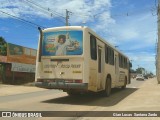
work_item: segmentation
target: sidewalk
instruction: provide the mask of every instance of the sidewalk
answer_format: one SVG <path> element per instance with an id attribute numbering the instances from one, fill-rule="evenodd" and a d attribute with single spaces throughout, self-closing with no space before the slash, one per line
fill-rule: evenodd
<path id="1" fill-rule="evenodd" d="M 160 84 L 157 83 L 157 79 L 156 78 L 152 78 L 147 80 L 141 85 L 139 89 L 126 99 L 125 98 L 125 103 L 124 100 L 122 104 L 121 103 L 118 105 L 125 106 L 122 108 L 120 108 L 120 110 L 129 111 L 160 111 Z M 125 105 L 122 105 L 123 103 Z"/>
<path id="2" fill-rule="evenodd" d="M 10 85 L 0 84 L 0 96 L 4 96 L 11 95 L 20 94 L 34 92 L 47 90 L 48 89 L 39 88 L 34 86 L 30 86 L 16 85 Z"/>
<path id="3" fill-rule="evenodd" d="M 110 108 L 106 107 L 100 108 L 98 108 L 94 111 L 160 111 L 160 84 L 157 84 L 157 80 L 158 79 L 155 78 L 144 81 L 144 83 L 138 88 L 139 89 L 127 97 L 119 103 L 116 105 Z M 100 117 L 102 118 L 88 117 L 87 119 L 84 117 L 78 120 L 80 120 L 114 120 L 160 120 L 160 118 L 158 117 Z"/>

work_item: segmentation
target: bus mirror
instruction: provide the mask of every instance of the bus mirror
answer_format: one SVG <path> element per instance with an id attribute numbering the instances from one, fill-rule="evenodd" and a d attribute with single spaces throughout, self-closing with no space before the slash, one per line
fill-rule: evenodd
<path id="1" fill-rule="evenodd" d="M 40 33 L 40 40 L 39 51 L 38 62 L 41 62 L 41 58 L 42 46 L 42 35 L 43 37 L 42 33 L 43 35 L 41 28 L 39 26 L 38 29 Z"/>
<path id="2" fill-rule="evenodd" d="M 133 63 L 129 62 L 129 67 L 132 68 L 132 64 Z"/>
<path id="3" fill-rule="evenodd" d="M 42 31 L 40 27 L 38 27 L 39 32 L 41 33 Z"/>

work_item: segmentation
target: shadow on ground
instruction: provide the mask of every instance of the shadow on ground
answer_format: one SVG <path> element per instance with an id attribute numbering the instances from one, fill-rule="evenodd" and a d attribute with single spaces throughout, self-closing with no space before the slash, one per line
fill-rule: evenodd
<path id="1" fill-rule="evenodd" d="M 105 97 L 100 94 L 87 94 L 76 96 L 63 96 L 65 97 L 56 98 L 48 100 L 42 101 L 43 103 L 47 103 L 51 104 L 53 103 L 60 104 L 64 104 L 79 105 L 96 106 L 103 106 L 103 107 L 107 106 L 111 106 L 115 105 L 124 99 L 128 96 L 135 92 L 138 89 L 136 88 L 127 88 L 124 90 L 119 89 L 121 88 L 115 88 L 117 89 L 113 89 L 112 92 L 111 96 L 107 97 Z"/>

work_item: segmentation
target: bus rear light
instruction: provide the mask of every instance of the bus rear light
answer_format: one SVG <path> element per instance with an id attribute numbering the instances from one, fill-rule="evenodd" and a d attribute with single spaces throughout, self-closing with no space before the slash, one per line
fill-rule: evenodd
<path id="1" fill-rule="evenodd" d="M 82 80 L 75 80 L 75 83 L 82 83 Z"/>
<path id="2" fill-rule="evenodd" d="M 82 83 L 82 80 L 65 80 L 65 83 Z"/>
<path id="3" fill-rule="evenodd" d="M 55 82 L 55 80 L 49 79 L 38 79 L 37 82 Z"/>
<path id="4" fill-rule="evenodd" d="M 54 82 L 51 80 L 46 80 L 46 82 Z"/>
<path id="5" fill-rule="evenodd" d="M 65 80 L 65 83 L 73 83 L 73 80 Z"/>
<path id="6" fill-rule="evenodd" d="M 65 83 L 82 83 L 82 80 L 65 80 Z"/>

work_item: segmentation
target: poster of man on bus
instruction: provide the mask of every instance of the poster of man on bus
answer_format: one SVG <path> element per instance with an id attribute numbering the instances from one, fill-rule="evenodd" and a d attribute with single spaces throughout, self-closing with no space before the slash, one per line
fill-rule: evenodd
<path id="1" fill-rule="evenodd" d="M 58 31 L 54 32 L 46 32 L 44 33 L 42 49 L 42 54 L 46 56 L 46 55 L 50 56 L 51 55 L 55 56 L 72 55 L 81 55 L 82 53 L 82 40 L 83 36 L 82 31 Z"/>

